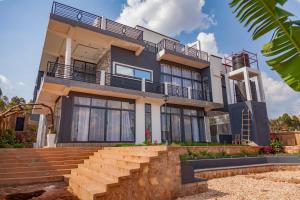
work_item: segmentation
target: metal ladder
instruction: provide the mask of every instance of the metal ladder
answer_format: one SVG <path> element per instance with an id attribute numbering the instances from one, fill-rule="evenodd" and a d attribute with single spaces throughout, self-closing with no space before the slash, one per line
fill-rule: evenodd
<path id="1" fill-rule="evenodd" d="M 242 111 L 242 119 L 241 136 L 241 143 L 244 144 L 248 144 L 252 141 L 250 141 L 251 131 L 251 113 L 249 109 L 248 108 L 244 108 Z"/>

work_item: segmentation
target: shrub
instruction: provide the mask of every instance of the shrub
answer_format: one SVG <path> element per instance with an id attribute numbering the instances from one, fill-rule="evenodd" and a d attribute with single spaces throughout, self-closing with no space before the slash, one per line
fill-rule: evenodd
<path id="1" fill-rule="evenodd" d="M 24 144 L 18 144 L 20 143 L 12 145 L 14 149 L 15 148 L 24 148 L 25 147 Z"/>
<path id="2" fill-rule="evenodd" d="M 3 144 L 12 145 L 16 143 L 16 134 L 14 130 L 10 129 L 5 129 L 3 133 L 1 134 L 0 135 L 0 144 Z"/>
<path id="3" fill-rule="evenodd" d="M 273 154 L 274 152 L 273 148 L 270 146 L 263 146 L 265 147 L 261 147 L 259 151 L 260 154 Z"/>
<path id="4" fill-rule="evenodd" d="M 282 153 L 283 151 L 283 146 L 281 141 L 277 139 L 273 140 L 272 140 L 270 144 L 270 146 L 272 149 L 274 153 Z"/>

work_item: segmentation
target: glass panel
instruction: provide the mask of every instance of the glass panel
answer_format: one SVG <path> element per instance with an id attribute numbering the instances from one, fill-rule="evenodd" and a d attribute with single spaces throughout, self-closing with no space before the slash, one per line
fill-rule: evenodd
<path id="1" fill-rule="evenodd" d="M 180 114 L 180 109 L 178 108 L 171 107 L 171 113 L 174 114 Z"/>
<path id="2" fill-rule="evenodd" d="M 201 74 L 198 72 L 192 72 L 192 79 L 196 80 L 201 81 Z"/>
<path id="3" fill-rule="evenodd" d="M 82 97 L 74 97 L 74 104 L 81 105 L 85 105 L 89 106 L 90 104 L 91 99 L 90 98 Z"/>
<path id="4" fill-rule="evenodd" d="M 171 76 L 169 75 L 161 75 L 161 82 L 163 83 L 167 82 L 165 83 L 171 83 Z"/>
<path id="5" fill-rule="evenodd" d="M 102 99 L 92 99 L 92 106 L 102 107 L 106 107 L 106 100 Z"/>
<path id="6" fill-rule="evenodd" d="M 179 141 L 181 141 L 181 122 L 180 117 L 181 116 L 172 114 L 171 118 L 172 124 L 171 129 L 172 127 L 172 142 Z"/>
<path id="7" fill-rule="evenodd" d="M 104 141 L 105 123 L 105 109 L 91 109 L 90 122 L 90 126 L 89 141 Z"/>
<path id="8" fill-rule="evenodd" d="M 205 132 L 204 118 L 199 118 L 200 133 L 200 141 L 206 141 Z"/>
<path id="9" fill-rule="evenodd" d="M 151 113 L 151 104 L 145 104 L 145 112 Z"/>
<path id="10" fill-rule="evenodd" d="M 127 102 L 122 102 L 122 109 L 134 110 L 134 105 L 136 104 Z"/>
<path id="11" fill-rule="evenodd" d="M 134 141 L 134 113 L 129 111 L 122 111 L 122 141 Z"/>
<path id="12" fill-rule="evenodd" d="M 199 133 L 198 118 L 196 117 L 192 117 L 192 127 L 193 141 L 195 142 L 199 142 Z"/>
<path id="13" fill-rule="evenodd" d="M 134 69 L 132 68 L 127 67 L 119 65 L 116 65 L 116 73 L 119 74 L 130 76 L 134 76 Z"/>
<path id="14" fill-rule="evenodd" d="M 74 70 L 81 72 L 85 72 L 85 62 L 76 60 L 74 62 Z"/>
<path id="15" fill-rule="evenodd" d="M 203 99 L 202 94 L 202 84 L 199 82 L 193 81 L 193 86 L 192 95 L 194 99 Z"/>
<path id="16" fill-rule="evenodd" d="M 107 107 L 112 108 L 121 108 L 121 101 L 109 100 L 107 102 Z"/>
<path id="17" fill-rule="evenodd" d="M 171 74 L 171 66 L 170 66 L 166 64 L 161 64 L 161 72 L 169 74 Z"/>
<path id="18" fill-rule="evenodd" d="M 188 142 L 192 141 L 192 130 L 191 121 L 190 117 L 184 117 L 184 129 L 185 137 L 185 141 Z"/>
<path id="19" fill-rule="evenodd" d="M 151 72 L 141 70 L 137 69 L 135 69 L 135 77 L 143 79 L 141 78 L 145 78 L 147 80 L 152 80 L 151 76 Z"/>
<path id="20" fill-rule="evenodd" d="M 107 110 L 107 130 L 106 141 L 120 141 L 120 118 L 121 112 L 117 110 Z"/>
<path id="21" fill-rule="evenodd" d="M 85 72 L 95 74 L 96 72 L 96 65 L 92 63 L 86 63 L 86 67 Z"/>
<path id="22" fill-rule="evenodd" d="M 172 67 L 172 75 L 181 76 L 181 68 L 176 67 Z"/>
<path id="23" fill-rule="evenodd" d="M 188 78 L 191 79 L 191 71 L 186 69 L 182 69 L 182 77 Z"/>
<path id="24" fill-rule="evenodd" d="M 85 107 L 74 107 L 73 110 L 72 132 L 71 136 L 72 136 L 71 140 L 74 141 L 88 141 L 89 122 L 89 117 L 90 109 Z"/>
<path id="25" fill-rule="evenodd" d="M 191 110 L 189 109 L 183 109 L 183 111 L 184 115 L 188 115 L 188 117 L 191 113 Z"/>
<path id="26" fill-rule="evenodd" d="M 170 137 L 170 115 L 162 114 L 161 116 L 162 132 L 162 141 L 164 142 L 166 141 L 166 137 Z M 168 140 L 170 143 L 170 138 Z"/>

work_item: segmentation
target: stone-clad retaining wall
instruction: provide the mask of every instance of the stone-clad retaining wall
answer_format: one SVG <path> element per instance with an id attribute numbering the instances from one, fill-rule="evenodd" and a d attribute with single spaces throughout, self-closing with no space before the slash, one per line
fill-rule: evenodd
<path id="1" fill-rule="evenodd" d="M 261 173 L 275 171 L 293 171 L 300 170 L 300 166 L 298 165 L 286 165 L 268 164 L 266 165 L 247 166 L 243 166 L 236 168 L 221 169 L 215 170 L 208 170 L 202 171 L 204 170 L 195 170 L 195 177 L 200 178 L 211 179 L 216 178 L 229 177 L 227 176 L 243 175 L 257 173 Z"/>

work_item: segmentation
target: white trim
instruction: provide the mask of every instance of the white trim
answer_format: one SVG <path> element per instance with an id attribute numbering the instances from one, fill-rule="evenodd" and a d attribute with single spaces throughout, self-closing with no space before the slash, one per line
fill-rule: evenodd
<path id="1" fill-rule="evenodd" d="M 147 69 L 134 66 L 122 63 L 116 62 L 114 60 L 113 65 L 113 67 L 112 74 L 116 76 L 130 79 L 135 80 L 140 80 L 140 81 L 143 79 L 134 77 L 126 76 L 124 75 L 123 77 L 121 74 L 117 74 L 116 71 L 116 64 L 123 66 L 132 68 L 148 72 L 150 72 L 151 80 L 146 80 L 146 82 L 151 82 L 152 84 L 153 80 L 153 70 L 151 70 Z"/>

